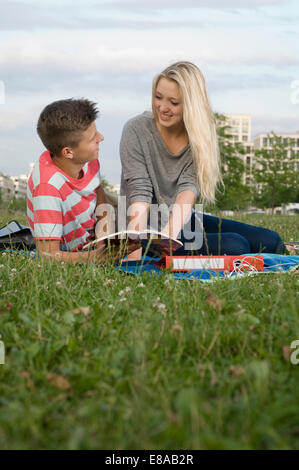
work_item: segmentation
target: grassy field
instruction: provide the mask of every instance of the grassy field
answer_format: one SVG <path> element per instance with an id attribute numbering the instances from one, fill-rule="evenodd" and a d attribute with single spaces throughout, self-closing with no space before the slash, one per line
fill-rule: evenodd
<path id="1" fill-rule="evenodd" d="M 299 367 L 290 362 L 290 344 L 299 337 L 298 296 L 298 275 L 287 273 L 268 274 L 234 280 L 224 279 L 209 284 L 196 281 L 176 280 L 168 273 L 153 278 L 146 274 L 135 276 L 118 272 L 111 267 L 101 268 L 90 265 L 45 264 L 38 260 L 11 253 L 1 253 L 0 258 L 0 331 L 6 352 L 5 364 L 0 366 L 0 449 L 299 449 L 299 420 L 298 409 Z M 284 240 L 299 239 L 299 217 L 275 216 L 247 216 L 236 219 L 278 230 Z M 0 227 L 15 217 L 21 222 L 26 223 L 24 215 L 1 212 Z"/>

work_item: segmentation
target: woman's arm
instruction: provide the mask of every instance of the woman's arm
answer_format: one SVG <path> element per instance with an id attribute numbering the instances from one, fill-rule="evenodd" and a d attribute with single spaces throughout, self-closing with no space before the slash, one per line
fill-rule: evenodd
<path id="1" fill-rule="evenodd" d="M 120 143 L 120 156 L 122 168 L 122 182 L 125 186 L 123 189 L 128 200 L 128 205 L 136 202 L 151 203 L 153 195 L 153 186 L 149 175 L 144 153 L 144 149 L 141 144 L 133 123 L 129 121 L 124 127 Z"/>
<path id="2" fill-rule="evenodd" d="M 128 229 L 140 231 L 144 230 L 147 226 L 149 210 L 153 194 L 153 189 L 151 180 L 149 176 L 144 154 L 141 144 L 132 122 L 128 122 L 124 127 L 120 144 L 120 155 L 122 166 L 123 179 L 125 186 L 125 190 L 129 205 L 128 210 Z M 142 253 L 142 248 L 140 248 L 128 255 L 128 260 L 137 260 L 141 259 Z"/>
<path id="3" fill-rule="evenodd" d="M 192 207 L 195 201 L 195 195 L 193 191 L 189 190 L 184 190 L 179 193 L 176 198 L 171 215 L 168 222 L 161 232 L 166 235 L 173 238 L 177 238 L 181 230 L 186 222 L 190 217 Z"/>
<path id="4" fill-rule="evenodd" d="M 144 230 L 147 226 L 148 215 L 150 208 L 150 204 L 145 202 L 138 202 L 138 201 L 131 204 L 129 211 L 129 219 L 128 230 L 133 230 L 140 231 Z M 136 260 L 140 260 L 142 256 L 142 247 L 129 254 L 127 258 L 130 261 Z"/>
<path id="5" fill-rule="evenodd" d="M 185 190 L 178 194 L 170 217 L 168 222 L 161 232 L 168 237 L 177 238 L 181 230 L 190 217 L 191 212 L 195 199 L 195 195 L 193 191 L 189 190 Z M 131 215 L 129 225 L 129 229 L 136 230 L 142 230 L 146 227 L 147 223 L 150 206 L 148 203 L 140 202 L 134 202 L 131 207 Z M 142 255 L 142 247 L 128 255 L 128 260 L 139 260 Z"/>
<path id="6" fill-rule="evenodd" d="M 134 202 L 129 206 L 128 210 L 129 222 L 128 226 L 128 230 L 133 230 L 140 231 L 144 230 L 147 226 L 148 217 L 150 208 L 150 204 L 149 203 L 140 201 L 140 202 L 136 201 L 138 202 Z"/>

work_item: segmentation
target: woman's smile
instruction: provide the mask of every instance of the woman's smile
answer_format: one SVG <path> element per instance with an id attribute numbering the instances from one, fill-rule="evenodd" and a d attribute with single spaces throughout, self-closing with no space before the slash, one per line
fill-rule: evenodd
<path id="1" fill-rule="evenodd" d="M 162 114 L 160 112 L 160 119 L 165 120 L 163 121 L 168 121 L 171 117 L 170 115 Z"/>

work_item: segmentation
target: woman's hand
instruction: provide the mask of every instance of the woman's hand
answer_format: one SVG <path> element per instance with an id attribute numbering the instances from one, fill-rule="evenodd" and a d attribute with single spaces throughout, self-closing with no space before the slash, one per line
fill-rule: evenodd
<path id="1" fill-rule="evenodd" d="M 113 263 L 121 260 L 128 255 L 128 260 L 132 260 L 130 256 L 137 251 L 142 250 L 140 246 L 140 240 L 132 240 L 124 240 L 125 243 L 115 244 L 111 244 L 108 246 L 102 244 L 96 248 L 96 259 L 101 263 L 105 262 L 109 262 Z"/>
<path id="2" fill-rule="evenodd" d="M 163 228 L 162 233 L 167 237 L 176 239 L 187 221 L 190 217 L 193 204 L 195 200 L 195 194 L 190 190 L 184 190 L 177 195 L 175 203 L 173 206 L 172 212 L 167 225 Z"/>
<path id="3" fill-rule="evenodd" d="M 126 260 L 124 261 L 137 261 L 141 259 L 142 255 L 142 247 L 141 247 L 136 250 L 132 252 L 128 255 Z"/>

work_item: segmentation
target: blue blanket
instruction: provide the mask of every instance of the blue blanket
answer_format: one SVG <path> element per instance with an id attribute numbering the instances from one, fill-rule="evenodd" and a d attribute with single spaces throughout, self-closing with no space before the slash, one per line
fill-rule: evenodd
<path id="1" fill-rule="evenodd" d="M 284 255 L 280 255 L 268 253 L 247 253 L 241 256 L 263 256 L 264 266 L 263 271 L 259 271 L 258 274 L 273 272 L 287 271 L 296 266 L 299 266 L 299 256 Z M 206 281 L 210 281 L 228 277 L 232 278 L 246 275 L 257 274 L 248 271 L 240 274 L 233 272 L 227 274 L 227 272 L 220 270 L 192 270 L 188 272 L 176 272 L 172 273 L 175 279 L 182 279 Z M 152 275 L 161 275 L 163 271 L 154 264 L 160 258 L 153 258 L 145 256 L 139 261 L 130 261 L 124 262 L 120 265 L 115 265 L 115 269 L 131 274 L 138 274 L 144 272 L 148 272 Z M 28 251 L 10 249 L 9 252 L 15 252 L 36 258 L 36 250 Z"/>
<path id="2" fill-rule="evenodd" d="M 271 272 L 287 271 L 291 268 L 299 264 L 299 256 L 282 255 L 261 253 L 247 253 L 242 256 L 263 256 L 264 266 L 264 270 L 257 273 L 261 274 Z M 189 272 L 180 272 L 172 273 L 175 279 L 182 279 L 206 281 L 216 280 L 216 279 L 229 277 L 231 278 L 246 275 L 251 275 L 252 273 L 247 271 L 240 274 L 234 272 L 227 274 L 227 272 L 220 270 L 193 270 Z M 159 275 L 163 272 L 153 263 L 159 259 L 157 258 L 145 257 L 139 261 L 132 261 L 124 262 L 120 265 L 115 267 L 116 269 L 132 274 L 138 274 L 144 272 L 148 272 L 152 275 Z"/>

